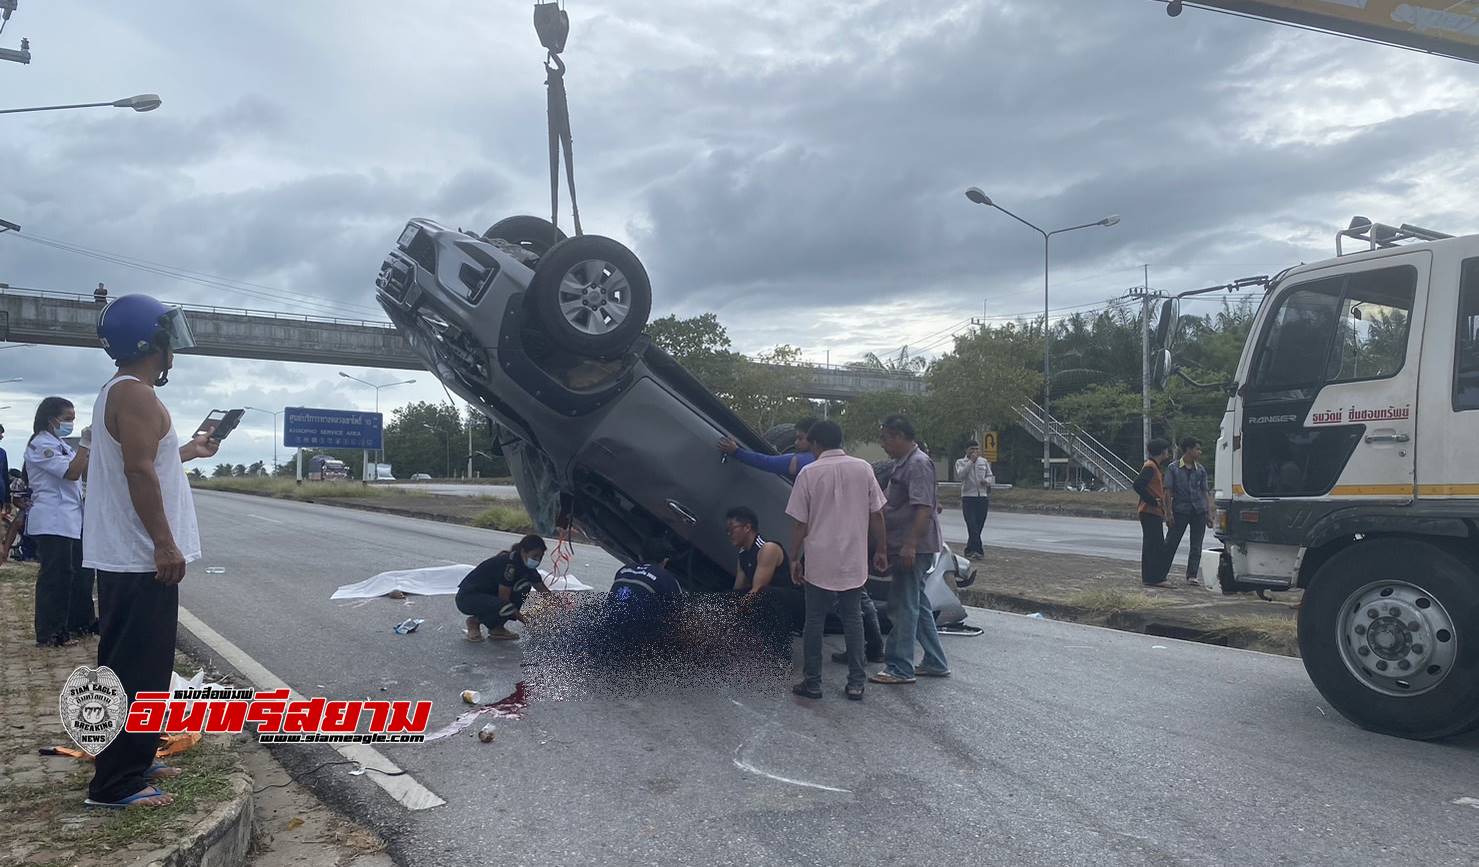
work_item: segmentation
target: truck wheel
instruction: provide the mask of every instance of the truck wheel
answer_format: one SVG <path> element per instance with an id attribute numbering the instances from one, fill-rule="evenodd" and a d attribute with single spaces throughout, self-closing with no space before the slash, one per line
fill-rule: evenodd
<path id="1" fill-rule="evenodd" d="M 543 218 L 526 215 L 520 215 L 506 218 L 497 222 L 483 233 L 483 238 L 488 240 L 497 239 L 526 249 L 538 256 L 542 256 L 551 248 L 560 242 L 566 240 L 566 235 L 556 226 Z"/>
<path id="2" fill-rule="evenodd" d="M 1336 554 L 1320 567 L 1305 593 L 1298 624 L 1300 652 L 1311 680 L 1333 707 L 1357 725 L 1385 734 L 1424 740 L 1451 736 L 1479 725 L 1479 578 L 1467 564 L 1441 547 L 1420 540 L 1377 540 L 1358 543 Z"/>
<path id="3" fill-rule="evenodd" d="M 597 358 L 611 358 L 624 353 L 646 325 L 651 306 L 651 287 L 646 271 L 635 255 L 616 240 L 587 234 L 558 243 L 542 257 L 528 288 L 529 302 L 545 331 L 557 344 L 577 354 Z"/>

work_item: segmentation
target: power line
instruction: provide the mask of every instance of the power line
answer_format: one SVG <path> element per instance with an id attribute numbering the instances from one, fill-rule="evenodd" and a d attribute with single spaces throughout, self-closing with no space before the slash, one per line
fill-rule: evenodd
<path id="1" fill-rule="evenodd" d="M 262 285 L 178 267 L 117 253 L 95 249 L 30 233 L 4 233 L 10 236 L 50 248 L 107 262 L 136 270 L 207 287 L 223 289 L 248 296 L 334 312 L 350 309 L 369 312 L 373 309 L 362 305 L 332 303 Z"/>

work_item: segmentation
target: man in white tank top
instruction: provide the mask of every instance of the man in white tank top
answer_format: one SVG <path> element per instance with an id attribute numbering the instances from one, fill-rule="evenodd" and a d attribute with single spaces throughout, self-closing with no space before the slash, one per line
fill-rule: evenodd
<path id="1" fill-rule="evenodd" d="M 115 672 L 132 700 L 139 691 L 168 691 L 176 641 L 179 584 L 189 563 L 200 557 L 200 544 L 192 496 L 182 462 L 216 455 L 219 443 L 205 436 L 180 443 L 169 413 L 154 392 L 167 382 L 175 351 L 195 345 L 181 311 L 143 295 L 124 295 L 107 304 L 99 317 L 98 336 L 119 372 L 102 387 L 92 412 L 92 450 L 84 512 L 83 566 L 98 570 L 100 633 L 98 663 Z M 179 773 L 154 761 L 158 734 L 121 732 L 97 758 L 86 804 L 110 807 L 152 807 L 170 804 L 173 798 L 153 783 Z"/>

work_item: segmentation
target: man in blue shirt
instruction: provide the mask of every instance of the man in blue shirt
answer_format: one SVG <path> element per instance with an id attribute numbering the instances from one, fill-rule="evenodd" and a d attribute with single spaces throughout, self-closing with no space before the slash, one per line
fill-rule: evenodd
<path id="1" fill-rule="evenodd" d="M 793 452 L 779 455 L 764 455 L 742 448 L 734 438 L 726 436 L 717 443 L 720 451 L 746 465 L 782 476 L 792 482 L 803 468 L 815 460 L 808 434 L 817 419 L 807 417 L 795 423 L 795 443 Z"/>

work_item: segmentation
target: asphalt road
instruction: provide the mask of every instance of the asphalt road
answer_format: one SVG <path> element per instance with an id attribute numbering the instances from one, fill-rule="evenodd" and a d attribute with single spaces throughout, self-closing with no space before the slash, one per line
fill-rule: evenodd
<path id="1" fill-rule="evenodd" d="M 1096 556 L 1135 562 L 1139 562 L 1141 541 L 1140 528 L 1136 521 L 1028 514 L 994 511 L 989 516 L 983 535 L 987 545 L 1044 552 Z M 408 484 L 395 486 L 439 495 L 472 497 L 483 496 L 518 499 L 517 489 L 509 485 Z M 962 546 L 968 535 L 959 507 L 949 507 L 939 515 L 946 542 Z M 1179 567 L 1183 570 L 1189 543 L 1183 541 L 1178 560 Z"/>
<path id="2" fill-rule="evenodd" d="M 482 745 L 468 731 L 436 743 L 378 748 L 447 803 L 429 810 L 409 812 L 363 776 L 332 766 L 305 777 L 329 801 L 382 829 L 403 864 L 655 864 L 1028 863 L 1033 864 L 1472 863 L 1479 858 L 1479 810 L 1462 799 L 1479 797 L 1479 737 L 1439 745 L 1403 741 L 1356 730 L 1323 702 L 1296 660 L 984 611 L 971 613 L 985 636 L 946 638 L 956 676 L 905 687 L 871 686 L 861 704 L 842 699 L 843 669 L 828 663 L 824 701 L 806 702 L 788 694 L 789 674 L 767 672 L 752 645 L 715 649 L 747 677 L 721 677 L 677 663 L 655 677 L 566 667 L 560 652 L 535 642 L 468 644 L 460 638 L 461 618 L 449 597 L 329 602 L 333 588 L 387 569 L 475 561 L 511 541 L 506 534 L 334 508 L 211 492 L 197 493 L 206 556 L 182 584 L 182 605 L 306 696 L 432 698 L 434 729 L 466 711 L 457 694 L 470 687 L 497 698 L 527 677 L 539 684 L 523 720 L 499 720 L 496 742 Z M 602 553 L 581 549 L 574 572 L 588 583 L 608 587 L 612 563 Z M 295 747 L 284 760 L 300 773 L 337 756 L 325 747 Z M 396 637 L 390 626 L 410 615 L 428 619 L 417 634 Z"/>

